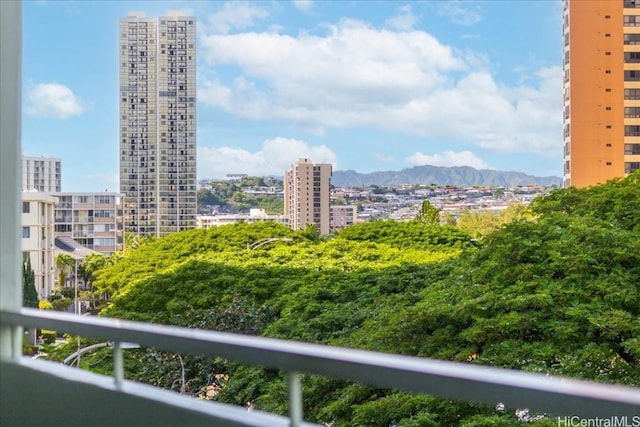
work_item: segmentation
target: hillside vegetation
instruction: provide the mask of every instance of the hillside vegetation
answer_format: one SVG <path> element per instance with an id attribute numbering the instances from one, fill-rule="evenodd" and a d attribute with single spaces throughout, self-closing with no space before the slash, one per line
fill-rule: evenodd
<path id="1" fill-rule="evenodd" d="M 533 203 L 525 219 L 514 220 L 477 241 L 453 226 L 429 226 L 419 222 L 373 222 L 347 228 L 327 241 L 307 232 L 295 232 L 276 224 L 236 225 L 180 233 L 143 244 L 96 274 L 95 288 L 112 295 L 112 302 L 102 315 L 360 348 L 640 386 L 640 173 L 589 189 L 557 190 Z M 378 389 L 308 375 L 304 380 L 305 419 L 337 426 L 515 426 L 524 423 L 515 416 L 516 407 L 503 409 Z M 280 373 L 255 367 L 238 366 L 218 359 L 178 355 L 143 349 L 128 352 L 128 377 L 199 396 L 286 413 L 285 381 Z M 280 238 L 253 251 L 246 245 L 274 237 Z M 557 419 L 544 418 L 534 425 L 557 426 Z M 179 380 L 181 362 L 185 368 L 185 383 Z"/>
<path id="2" fill-rule="evenodd" d="M 237 181 L 223 180 L 210 181 L 206 183 L 205 187 L 199 189 L 197 194 L 198 210 L 199 213 L 209 213 L 208 206 L 217 206 L 221 212 L 236 212 L 247 211 L 252 208 L 259 208 L 263 209 L 270 214 L 283 214 L 284 202 L 274 194 L 260 196 L 258 197 L 250 195 L 243 191 L 243 188 L 251 188 L 274 187 L 282 190 L 282 182 L 275 179 L 254 177 L 244 177 Z"/>

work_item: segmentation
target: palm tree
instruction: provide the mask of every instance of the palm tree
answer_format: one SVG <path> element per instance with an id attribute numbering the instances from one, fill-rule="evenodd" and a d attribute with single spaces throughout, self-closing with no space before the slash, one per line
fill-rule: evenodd
<path id="1" fill-rule="evenodd" d="M 95 274 L 98 270 L 107 266 L 109 262 L 109 258 L 102 254 L 89 254 L 81 262 L 78 273 L 85 283 L 85 290 L 86 288 L 86 284 L 89 284 L 90 300 L 94 309 L 95 309 L 95 302 L 94 287 L 93 283 L 95 279 Z"/>
<path id="2" fill-rule="evenodd" d="M 56 256 L 55 265 L 58 270 L 58 286 L 62 289 L 65 285 L 66 280 L 69 276 L 72 270 L 75 266 L 75 262 L 74 258 L 67 254 L 60 254 Z"/>

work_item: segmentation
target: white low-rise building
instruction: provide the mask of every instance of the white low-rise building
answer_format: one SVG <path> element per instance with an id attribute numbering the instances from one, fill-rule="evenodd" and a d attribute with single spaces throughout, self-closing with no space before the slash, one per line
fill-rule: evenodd
<path id="1" fill-rule="evenodd" d="M 217 226 L 238 223 L 246 223 L 265 222 L 267 221 L 281 223 L 287 225 L 288 223 L 287 217 L 283 215 L 267 214 L 264 209 L 250 209 L 250 213 L 214 215 L 201 215 L 196 217 L 197 228 L 202 228 L 206 229 Z"/>

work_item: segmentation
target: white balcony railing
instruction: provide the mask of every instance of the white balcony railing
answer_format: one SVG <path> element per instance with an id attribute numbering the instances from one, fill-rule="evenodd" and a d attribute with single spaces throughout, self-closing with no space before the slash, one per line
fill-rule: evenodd
<path id="1" fill-rule="evenodd" d="M 207 421 L 212 425 L 247 426 L 262 425 L 310 425 L 303 422 L 300 374 L 309 373 L 381 387 L 416 392 L 442 397 L 496 405 L 500 403 L 509 408 L 527 408 L 533 413 L 543 413 L 550 417 L 578 417 L 585 419 L 624 417 L 631 420 L 640 415 L 640 389 L 468 364 L 380 353 L 258 337 L 168 326 L 29 309 L 21 309 L 20 312 L 0 311 L 0 324 L 13 328 L 13 334 L 22 334 L 22 327 L 50 329 L 115 342 L 113 349 L 114 370 L 113 379 L 46 361 L 36 361 L 14 354 L 14 359 L 2 361 L 2 396 L 11 389 L 23 390 L 20 377 L 43 376 L 37 387 L 45 390 L 58 383 L 90 385 L 98 389 L 102 407 L 108 407 L 109 403 L 127 399 L 138 402 L 127 417 L 161 406 L 165 421 L 175 419 L 176 414 L 197 424 Z M 288 374 L 289 418 L 202 400 L 124 380 L 122 342 L 130 342 L 167 351 L 223 358 L 241 363 L 278 369 Z M 0 419 L 23 412 L 27 408 L 15 409 L 7 413 L 6 406 L 0 413 Z M 84 411 L 73 402 L 68 402 L 68 409 L 56 408 L 67 416 L 68 411 Z M 16 383 L 7 385 L 4 378 L 7 371 L 13 371 Z M 112 425 L 122 415 L 111 412 L 107 421 Z M 24 395 L 31 396 L 36 392 L 27 388 Z M 155 419 L 156 425 L 173 425 Z M 12 422 L 24 420 L 11 418 Z"/>

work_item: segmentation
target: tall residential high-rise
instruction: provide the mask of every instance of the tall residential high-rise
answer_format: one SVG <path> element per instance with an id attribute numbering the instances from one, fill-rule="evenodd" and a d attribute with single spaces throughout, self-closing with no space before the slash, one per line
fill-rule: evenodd
<path id="1" fill-rule="evenodd" d="M 120 193 L 125 194 L 124 220 L 126 230 L 136 234 L 161 236 L 196 227 L 196 55 L 195 42 L 196 22 L 194 17 L 183 16 L 177 11 L 168 11 L 166 16 L 148 19 L 141 12 L 132 12 L 120 21 Z"/>
<path id="2" fill-rule="evenodd" d="M 56 158 L 40 157 L 32 157 L 22 156 L 22 191 L 57 192 L 61 191 L 61 160 Z"/>
<path id="3" fill-rule="evenodd" d="M 624 176 L 640 168 L 640 0 L 564 0 L 563 24 L 564 52 L 564 186 L 584 187 L 604 182 L 611 178 Z"/>
<path id="4" fill-rule="evenodd" d="M 284 214 L 289 220 L 289 224 L 292 229 L 303 229 L 309 224 L 314 224 L 320 234 L 330 234 L 330 181 L 332 173 L 332 164 L 313 164 L 310 159 L 302 158 L 284 173 Z"/>

